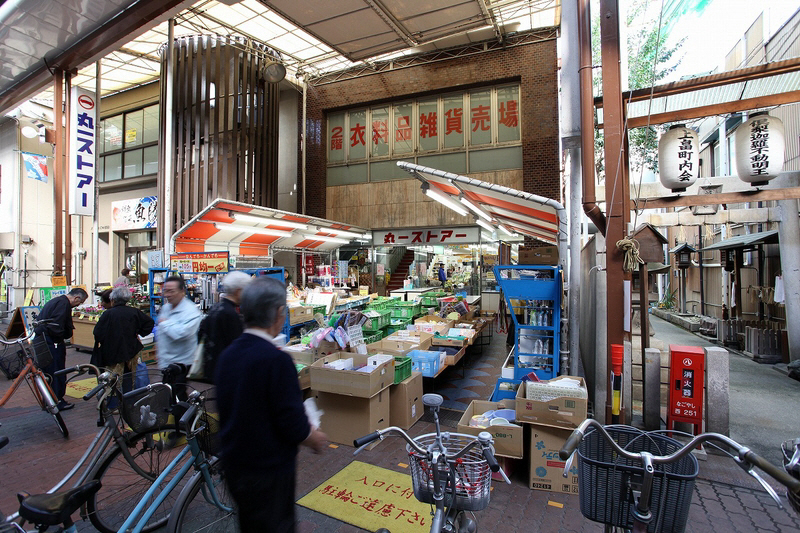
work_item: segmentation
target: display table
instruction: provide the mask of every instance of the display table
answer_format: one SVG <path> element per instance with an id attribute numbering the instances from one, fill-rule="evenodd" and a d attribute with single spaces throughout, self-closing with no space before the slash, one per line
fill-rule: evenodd
<path id="1" fill-rule="evenodd" d="M 401 301 L 412 301 L 423 294 L 427 292 L 433 291 L 441 288 L 439 287 L 420 287 L 422 288 L 403 289 L 399 289 L 391 291 L 390 294 L 391 297 L 399 297 Z"/>
<path id="2" fill-rule="evenodd" d="M 87 317 L 83 318 L 73 317 L 73 324 L 75 328 L 73 332 L 72 343 L 73 347 L 79 350 L 92 351 L 94 344 L 94 337 L 93 332 L 94 328 L 97 323 L 96 317 Z"/>

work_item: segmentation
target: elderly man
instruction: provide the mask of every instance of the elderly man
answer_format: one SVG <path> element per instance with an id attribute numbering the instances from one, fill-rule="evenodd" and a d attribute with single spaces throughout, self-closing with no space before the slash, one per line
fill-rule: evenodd
<path id="1" fill-rule="evenodd" d="M 53 362 L 42 370 L 53 377 L 53 390 L 59 402 L 58 409 L 63 410 L 71 409 L 75 405 L 64 400 L 64 395 L 66 391 L 66 380 L 64 376 L 53 376 L 55 372 L 65 369 L 66 349 L 65 340 L 72 337 L 74 328 L 72 320 L 72 308 L 82 304 L 88 297 L 87 291 L 80 288 L 74 288 L 67 294 L 56 297 L 47 302 L 37 317 L 38 320 L 45 320 L 47 322 L 36 327 L 36 333 L 44 336 L 52 356 Z"/>
<path id="2" fill-rule="evenodd" d="M 295 366 L 290 356 L 273 345 L 273 340 L 283 327 L 287 311 L 285 285 L 274 278 L 257 278 L 249 283 L 242 292 L 240 307 L 245 323 L 245 332 L 220 354 L 215 376 L 220 422 L 221 458 L 229 490 L 237 505 L 241 533 L 261 533 L 267 531 L 281 533 L 294 531 L 294 504 L 297 445 L 304 444 L 319 453 L 328 437 L 310 425 L 304 409 Z"/>
<path id="3" fill-rule="evenodd" d="M 186 298 L 186 288 L 184 280 L 179 276 L 168 276 L 163 285 L 162 294 L 167 303 L 163 305 L 158 316 L 158 324 L 156 332 L 157 350 L 157 365 L 165 374 L 165 382 L 172 383 L 174 395 L 180 400 L 186 400 L 186 376 L 193 360 L 194 353 L 197 347 L 197 333 L 202 317 L 202 313 L 193 302 Z"/>
<path id="4" fill-rule="evenodd" d="M 142 346 L 138 336 L 145 336 L 151 333 L 155 324 L 153 319 L 148 315 L 133 307 L 127 305 L 131 297 L 131 292 L 127 287 L 121 286 L 113 289 L 110 294 L 111 308 L 102 313 L 93 331 L 95 339 L 95 349 L 97 353 L 93 353 L 93 358 L 102 366 L 117 374 L 122 375 L 135 372 Z"/>
<path id="5" fill-rule="evenodd" d="M 204 341 L 204 359 L 203 372 L 208 380 L 212 380 L 219 354 L 241 335 L 244 329 L 242 319 L 238 309 L 243 288 L 251 281 L 251 277 L 243 272 L 231 272 L 225 276 L 222 285 L 223 293 L 220 301 L 211 308 L 199 327 L 198 339 Z"/>

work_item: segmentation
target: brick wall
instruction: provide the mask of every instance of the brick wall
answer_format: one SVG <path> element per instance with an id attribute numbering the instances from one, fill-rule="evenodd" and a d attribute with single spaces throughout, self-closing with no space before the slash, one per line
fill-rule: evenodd
<path id="1" fill-rule="evenodd" d="M 556 40 L 552 40 L 386 72 L 318 86 L 309 86 L 307 96 L 307 143 L 306 176 L 308 191 L 306 198 L 306 212 L 311 215 L 326 217 L 326 160 L 325 115 L 327 111 L 366 105 L 452 90 L 465 90 L 473 87 L 519 80 L 520 89 L 523 160 L 523 190 L 550 198 L 560 199 L 559 181 L 557 71 Z M 302 183 L 302 177 L 298 176 L 298 189 Z M 303 195 L 298 190 L 298 203 Z"/>

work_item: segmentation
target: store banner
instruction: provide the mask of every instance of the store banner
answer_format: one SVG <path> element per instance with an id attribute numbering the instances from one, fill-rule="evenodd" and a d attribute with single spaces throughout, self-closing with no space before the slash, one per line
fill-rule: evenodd
<path id="1" fill-rule="evenodd" d="M 209 252 L 207 253 L 194 253 L 174 254 L 170 255 L 170 269 L 180 273 L 224 273 L 229 271 L 229 256 L 228 252 Z"/>
<path id="2" fill-rule="evenodd" d="M 21 153 L 25 166 L 25 173 L 28 178 L 35 179 L 47 183 L 48 181 L 48 173 L 47 160 L 46 156 L 24 152 Z"/>
<path id="3" fill-rule="evenodd" d="M 95 192 L 95 155 L 97 151 L 96 133 L 95 128 L 96 114 L 95 93 L 74 85 L 71 94 L 70 129 L 69 134 L 70 138 L 69 171 L 69 214 L 94 216 Z"/>
<path id="4" fill-rule="evenodd" d="M 117 201 L 111 203 L 112 214 L 111 219 L 111 227 L 112 231 L 136 230 L 141 229 L 149 229 L 157 227 L 157 196 L 142 197 L 144 198 Z"/>
<path id="5" fill-rule="evenodd" d="M 373 245 L 378 246 L 398 246 L 433 245 L 474 244 L 480 241 L 480 227 L 447 227 L 425 228 L 405 228 L 389 230 L 373 231 Z"/>

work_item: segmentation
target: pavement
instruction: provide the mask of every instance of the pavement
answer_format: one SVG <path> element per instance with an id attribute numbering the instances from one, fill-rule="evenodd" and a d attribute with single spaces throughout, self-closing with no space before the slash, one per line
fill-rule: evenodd
<path id="1" fill-rule="evenodd" d="M 0 510 L 8 514 L 16 509 L 16 493 L 21 490 L 33 493 L 45 491 L 65 474 L 84 451 L 97 431 L 95 403 L 76 400 L 76 408 L 62 413 L 70 431 L 70 439 L 63 439 L 51 417 L 38 409 L 29 390 L 24 385 L 0 411 L 0 434 L 10 437 L 11 443 L 0 451 Z M 700 472 L 695 485 L 686 532 L 707 532 L 800 531 L 800 519 L 792 510 L 780 509 L 759 486 L 728 458 L 708 454 L 700 463 Z M 760 365 L 738 354 L 731 354 L 731 436 L 778 463 L 776 456 L 780 441 L 797 436 L 797 418 L 800 414 L 796 408 L 800 384 L 774 370 L 771 365 Z M 579 496 L 529 489 L 526 461 L 512 461 L 512 484 L 494 483 L 489 508 L 475 513 L 481 532 L 521 532 L 536 531 L 557 533 L 603 531 L 603 525 L 587 520 L 580 512 Z M 443 393 L 450 409 L 457 409 L 470 398 L 488 399 L 492 382 L 499 371 L 497 362 L 505 357 L 505 334 L 496 333 L 482 351 L 473 350 L 457 368 L 447 370 L 436 381 L 426 380 L 425 389 Z M 332 445 L 318 456 L 303 448 L 298 457 L 297 499 L 302 497 L 354 460 L 352 446 Z M 407 474 L 408 457 L 400 439 L 386 439 L 373 449 L 362 453 L 355 459 Z M 316 512 L 297 506 L 297 533 L 358 532 L 363 530 Z M 657 335 L 663 342 L 700 345 L 707 341 L 654 317 L 652 323 Z M 410 433 L 416 435 L 431 432 L 434 427 L 423 419 L 413 426 Z M 90 355 L 69 349 L 68 365 L 88 361 Z M 78 521 L 78 531 L 94 532 L 90 522 Z M 0 395 L 12 384 L 0 375 Z"/>

